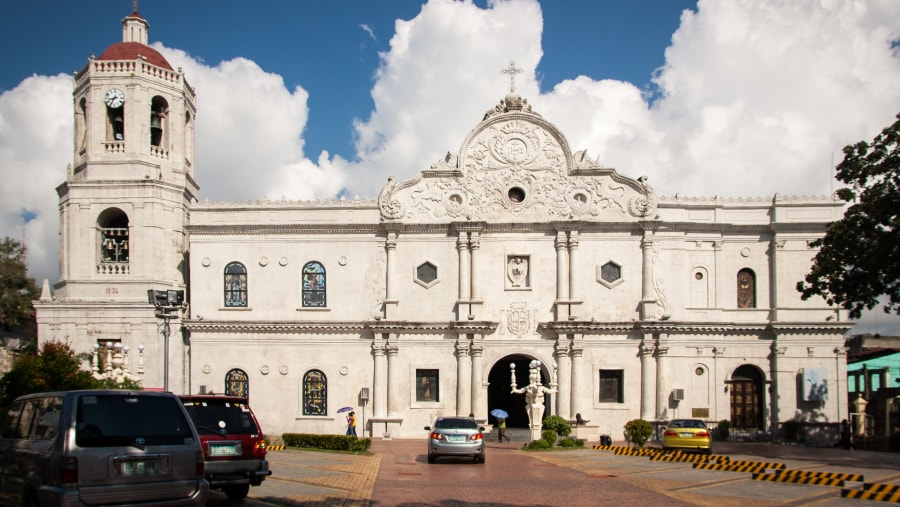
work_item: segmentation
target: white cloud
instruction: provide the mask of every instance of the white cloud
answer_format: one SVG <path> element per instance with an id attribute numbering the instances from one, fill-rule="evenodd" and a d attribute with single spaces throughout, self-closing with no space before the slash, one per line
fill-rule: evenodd
<path id="1" fill-rule="evenodd" d="M 58 198 L 54 188 L 65 181 L 66 168 L 73 158 L 72 93 L 72 77 L 61 74 L 56 76 L 31 76 L 13 89 L 0 94 L 0 176 L 3 182 L 0 186 L 0 235 L 21 241 L 25 236 L 30 276 L 35 277 L 39 283 L 44 276 L 55 280 L 58 270 Z M 23 212 L 35 215 L 24 228 Z"/>
<path id="2" fill-rule="evenodd" d="M 252 200 L 267 197 L 271 199 L 289 198 L 302 199 L 336 194 L 341 187 L 340 160 L 317 165 L 305 157 L 302 136 L 308 117 L 307 92 L 300 86 L 291 91 L 287 89 L 281 76 L 266 72 L 253 62 L 242 58 L 236 58 L 211 67 L 191 57 L 183 51 L 154 45 L 173 66 L 183 68 L 187 80 L 197 90 L 198 108 L 195 139 L 196 177 L 200 185 L 200 197 L 215 200 Z"/>
<path id="3" fill-rule="evenodd" d="M 509 81 L 500 71 L 512 60 L 525 71 L 516 78 L 517 89 L 539 113 L 567 133 L 572 150 L 587 149 L 590 155 L 627 176 L 647 175 L 659 194 L 766 196 L 774 194 L 826 194 L 835 186 L 830 177 L 832 162 L 840 162 L 842 146 L 871 138 L 892 121 L 900 106 L 900 60 L 890 41 L 900 39 L 900 15 L 895 0 L 765 0 L 699 1 L 697 12 L 686 11 L 655 77 L 660 97 L 651 105 L 633 84 L 582 76 L 556 84 L 542 96 L 534 73 L 542 57 L 543 20 L 538 3 L 530 0 L 495 0 L 484 10 L 470 2 L 431 0 L 413 20 L 398 21 L 388 50 L 383 54 L 371 93 L 375 106 L 370 115 L 355 122 L 356 159 L 350 162 L 326 153 L 304 154 L 303 134 L 308 119 L 307 93 L 301 86 L 289 91 L 281 78 L 240 57 L 209 67 L 180 50 L 157 47 L 175 67 L 182 66 L 198 95 L 196 161 L 202 199 L 227 200 L 332 197 L 343 189 L 352 196 L 375 197 L 389 175 L 405 180 L 459 147 L 468 133 L 506 92 Z M 72 159 L 71 77 L 33 77 L 0 97 L 0 172 L 12 185 L 2 186 L 2 235 L 20 237 L 22 208 L 38 210 L 39 217 L 28 226 L 31 273 L 55 279 L 56 219 L 55 186 L 65 180 L 64 166 Z M 603 74 L 590 67 L 598 58 L 585 58 L 585 73 Z"/>

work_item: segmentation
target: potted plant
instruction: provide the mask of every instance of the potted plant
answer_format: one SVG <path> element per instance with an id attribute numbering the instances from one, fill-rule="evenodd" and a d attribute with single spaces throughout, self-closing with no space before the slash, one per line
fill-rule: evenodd
<path id="1" fill-rule="evenodd" d="M 648 421 L 641 419 L 635 419 L 626 423 L 624 434 L 626 441 L 630 442 L 636 445 L 637 447 L 642 448 L 653 433 L 653 427 Z"/>
<path id="2" fill-rule="evenodd" d="M 728 439 L 732 425 L 731 421 L 727 419 L 723 419 L 718 422 L 717 427 L 718 432 L 719 436 L 723 439 Z"/>

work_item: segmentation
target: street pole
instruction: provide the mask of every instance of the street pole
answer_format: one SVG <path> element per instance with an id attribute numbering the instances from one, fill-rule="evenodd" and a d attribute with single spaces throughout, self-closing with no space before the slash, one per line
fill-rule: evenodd
<path id="1" fill-rule="evenodd" d="M 164 391 L 169 391 L 168 385 L 169 379 L 168 366 L 169 368 L 169 335 L 170 331 L 169 320 L 169 315 L 165 307 L 162 310 L 164 345 Z"/>

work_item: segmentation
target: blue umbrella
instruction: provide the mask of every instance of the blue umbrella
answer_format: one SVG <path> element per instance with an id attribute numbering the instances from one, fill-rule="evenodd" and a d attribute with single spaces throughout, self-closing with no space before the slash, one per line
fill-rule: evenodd
<path id="1" fill-rule="evenodd" d="M 346 406 L 337 410 L 337 413 L 341 413 L 353 411 L 354 410 L 353 407 Z"/>
<path id="2" fill-rule="evenodd" d="M 508 414 L 505 410 L 497 408 L 490 411 L 490 415 L 494 416 L 496 418 L 500 419 L 504 419 L 508 418 Z"/>

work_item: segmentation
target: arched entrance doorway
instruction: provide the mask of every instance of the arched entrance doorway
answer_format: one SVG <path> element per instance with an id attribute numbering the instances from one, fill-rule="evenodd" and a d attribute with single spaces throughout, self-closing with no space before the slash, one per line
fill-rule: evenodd
<path id="1" fill-rule="evenodd" d="M 757 430 L 765 428 L 762 421 L 763 413 L 763 376 L 759 369 L 751 365 L 743 365 L 735 370 L 730 381 L 730 393 L 731 421 L 734 428 L 739 429 Z"/>
<path id="2" fill-rule="evenodd" d="M 510 364 L 515 363 L 517 387 L 521 388 L 528 385 L 529 364 L 534 358 L 519 354 L 504 357 L 493 366 L 488 375 L 488 411 L 498 408 L 505 410 L 509 415 L 507 422 L 507 428 L 528 428 L 529 424 L 528 416 L 526 411 L 524 394 L 511 394 L 511 381 Z M 545 366 L 541 367 L 541 381 L 543 385 L 549 385 L 547 372 Z M 550 408 L 551 404 L 549 395 L 545 395 L 545 408 L 543 417 L 550 415 Z M 488 422 L 492 424 L 497 423 L 493 416 L 488 416 Z"/>

